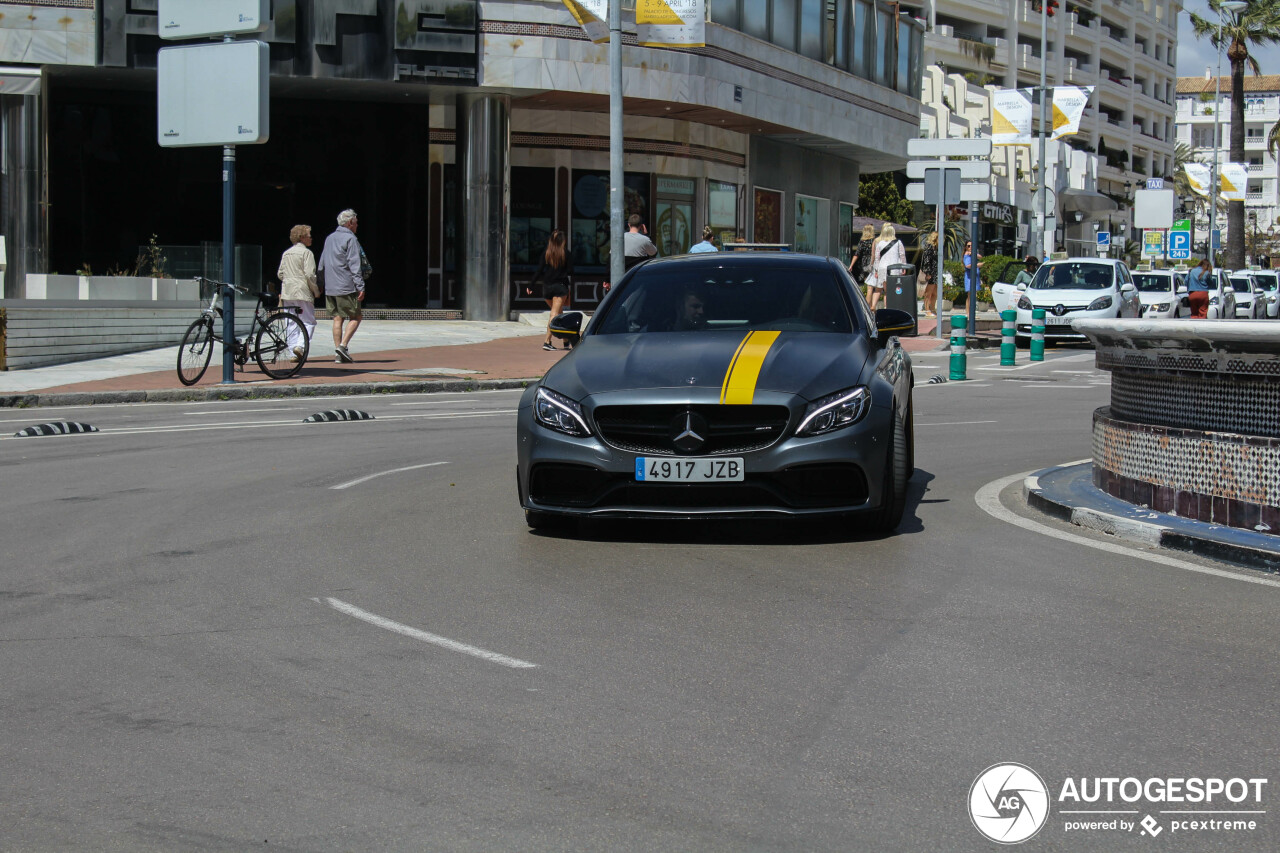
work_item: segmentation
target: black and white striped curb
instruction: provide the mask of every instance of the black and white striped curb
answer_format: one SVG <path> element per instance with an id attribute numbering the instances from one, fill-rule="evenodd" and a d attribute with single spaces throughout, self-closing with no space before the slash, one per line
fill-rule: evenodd
<path id="1" fill-rule="evenodd" d="M 98 428 L 89 424 L 74 422 L 52 422 L 28 427 L 15 433 L 15 437 L 25 437 L 93 433 L 99 432 Z"/>
<path id="2" fill-rule="evenodd" d="M 354 421 L 373 420 L 374 416 L 366 412 L 358 410 L 342 409 L 322 412 L 311 415 L 304 419 L 303 423 L 315 423 L 345 421 Z"/>

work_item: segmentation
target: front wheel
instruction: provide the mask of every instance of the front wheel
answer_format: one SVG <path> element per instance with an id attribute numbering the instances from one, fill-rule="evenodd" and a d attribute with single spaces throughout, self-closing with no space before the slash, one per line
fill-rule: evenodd
<path id="1" fill-rule="evenodd" d="M 254 357 L 263 373 L 274 379 L 288 378 L 297 374 L 305 363 L 309 350 L 309 343 L 304 326 L 295 316 L 285 313 L 279 313 L 270 316 L 258 332 L 255 341 Z"/>
<path id="2" fill-rule="evenodd" d="M 182 385 L 191 386 L 198 382 L 205 372 L 210 362 L 214 344 L 212 323 L 204 318 L 193 322 L 186 332 L 179 351 L 177 364 L 178 376 Z"/>
<path id="3" fill-rule="evenodd" d="M 875 512 L 871 518 L 868 526 L 872 531 L 883 534 L 889 534 L 898 527 L 904 514 L 910 465 L 907 430 L 904 425 L 895 418 L 892 437 L 889 444 L 882 484 L 880 507 Z"/>

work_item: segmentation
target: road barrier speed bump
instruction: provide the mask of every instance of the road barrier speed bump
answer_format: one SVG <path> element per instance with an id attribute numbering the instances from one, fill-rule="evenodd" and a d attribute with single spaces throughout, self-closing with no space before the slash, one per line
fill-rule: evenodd
<path id="1" fill-rule="evenodd" d="M 951 335 L 950 380 L 965 380 L 967 364 L 967 317 L 958 314 L 951 317 Z"/>
<path id="2" fill-rule="evenodd" d="M 1046 311 L 1042 308 L 1035 308 L 1032 312 L 1032 330 L 1030 346 L 1030 361 L 1043 361 L 1045 344 L 1045 323 Z"/>

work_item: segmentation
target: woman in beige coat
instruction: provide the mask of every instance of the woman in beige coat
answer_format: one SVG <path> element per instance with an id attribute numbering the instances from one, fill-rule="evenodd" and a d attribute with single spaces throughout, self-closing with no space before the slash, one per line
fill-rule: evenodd
<path id="1" fill-rule="evenodd" d="M 310 249 L 312 240 L 311 227 L 307 225 L 295 225 L 290 232 L 291 246 L 282 256 L 278 271 L 278 277 L 282 283 L 281 306 L 298 308 L 298 315 L 305 329 L 308 340 L 313 336 L 316 323 L 313 300 L 321 295 L 317 282 L 315 258 Z M 299 359 L 306 351 L 305 342 L 291 339 L 287 342 Z M 291 327 L 292 331 L 296 332 L 296 327 Z"/>

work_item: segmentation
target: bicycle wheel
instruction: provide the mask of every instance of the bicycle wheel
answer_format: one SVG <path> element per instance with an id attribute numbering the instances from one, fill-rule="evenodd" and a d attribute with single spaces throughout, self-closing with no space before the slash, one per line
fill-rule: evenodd
<path id="1" fill-rule="evenodd" d="M 310 348 L 304 325 L 294 316 L 287 313 L 278 313 L 269 316 L 258 332 L 255 341 L 254 357 L 262 371 L 271 378 L 280 379 L 295 376 L 305 363 Z M 295 347 L 301 349 L 301 354 L 295 354 Z M 295 342 L 291 347 L 290 340 Z"/>
<path id="2" fill-rule="evenodd" d="M 183 385 L 190 386 L 198 382 L 205 372 L 210 362 L 214 346 L 213 330 L 211 322 L 203 318 L 193 322 L 184 335 L 177 362 L 178 376 Z"/>

